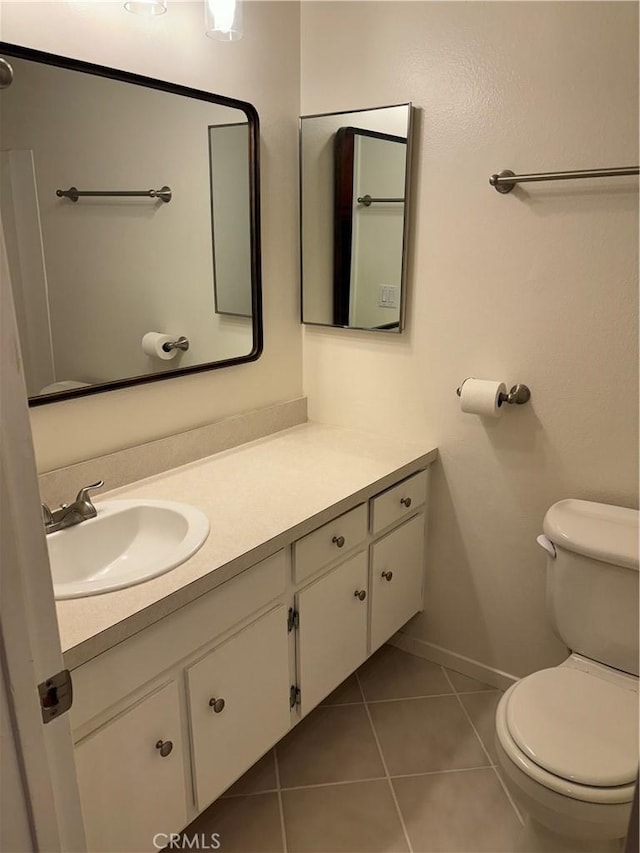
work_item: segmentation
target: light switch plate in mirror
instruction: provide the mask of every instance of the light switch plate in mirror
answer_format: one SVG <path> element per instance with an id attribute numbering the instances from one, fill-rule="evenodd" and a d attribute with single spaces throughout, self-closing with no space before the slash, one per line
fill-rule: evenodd
<path id="1" fill-rule="evenodd" d="M 255 108 L 248 102 L 1 42 L 0 53 L 13 68 L 13 83 L 0 92 L 0 207 L 30 403 L 34 405 L 256 360 L 262 351 L 259 167 L 259 120 Z"/>
<path id="2" fill-rule="evenodd" d="M 406 302 L 406 270 L 413 107 L 407 104 L 353 111 L 300 116 L 301 321 L 306 324 L 399 333 L 404 329 Z"/>

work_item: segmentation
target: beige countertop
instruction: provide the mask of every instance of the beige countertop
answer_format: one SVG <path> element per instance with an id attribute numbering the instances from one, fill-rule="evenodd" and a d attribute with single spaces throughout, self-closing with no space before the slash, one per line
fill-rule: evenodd
<path id="1" fill-rule="evenodd" d="M 208 538 L 198 552 L 180 566 L 159 577 L 128 588 L 96 596 L 56 602 L 62 647 L 66 666 L 73 669 L 224 582 L 327 521 L 432 462 L 438 454 L 431 444 L 399 441 L 356 430 L 315 424 L 308 422 L 103 494 L 94 502 L 99 511 L 100 500 L 141 498 L 180 501 L 199 507 L 209 517 L 211 528 Z M 109 471 L 100 474 L 108 485 Z"/>

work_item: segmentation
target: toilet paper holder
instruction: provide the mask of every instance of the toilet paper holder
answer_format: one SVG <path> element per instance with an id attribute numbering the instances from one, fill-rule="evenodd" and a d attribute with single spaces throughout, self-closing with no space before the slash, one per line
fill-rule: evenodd
<path id="1" fill-rule="evenodd" d="M 507 394 L 500 393 L 498 403 L 500 406 L 504 403 L 520 405 L 527 403 L 531 397 L 531 393 L 529 387 L 523 384 L 517 384 L 512 386 Z M 467 377 L 456 390 L 456 394 L 460 397 L 464 383 L 471 377 Z"/>
<path id="2" fill-rule="evenodd" d="M 182 351 L 187 351 L 189 348 L 189 341 L 185 336 L 181 336 L 174 341 L 168 341 L 162 345 L 162 349 L 166 352 L 170 352 L 173 350 L 178 349 Z"/>

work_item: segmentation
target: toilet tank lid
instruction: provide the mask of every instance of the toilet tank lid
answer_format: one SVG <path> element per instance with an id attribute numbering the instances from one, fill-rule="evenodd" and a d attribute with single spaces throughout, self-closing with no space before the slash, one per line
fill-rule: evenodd
<path id="1" fill-rule="evenodd" d="M 639 547 L 638 543 L 639 515 L 638 510 L 576 499 L 567 499 L 555 503 L 546 513 L 543 526 L 545 535 L 556 545 L 567 550 L 615 565 L 637 570 L 639 566 Z"/>

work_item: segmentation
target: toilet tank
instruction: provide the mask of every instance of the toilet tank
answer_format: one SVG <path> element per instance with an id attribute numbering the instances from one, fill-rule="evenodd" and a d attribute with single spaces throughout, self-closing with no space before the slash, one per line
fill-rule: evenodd
<path id="1" fill-rule="evenodd" d="M 639 629 L 638 610 L 638 528 L 639 514 L 637 510 L 579 500 L 569 499 L 554 504 L 546 514 L 543 527 L 545 536 L 554 546 L 547 562 L 547 603 L 554 629 L 569 649 L 591 659 L 638 676 Z"/>

